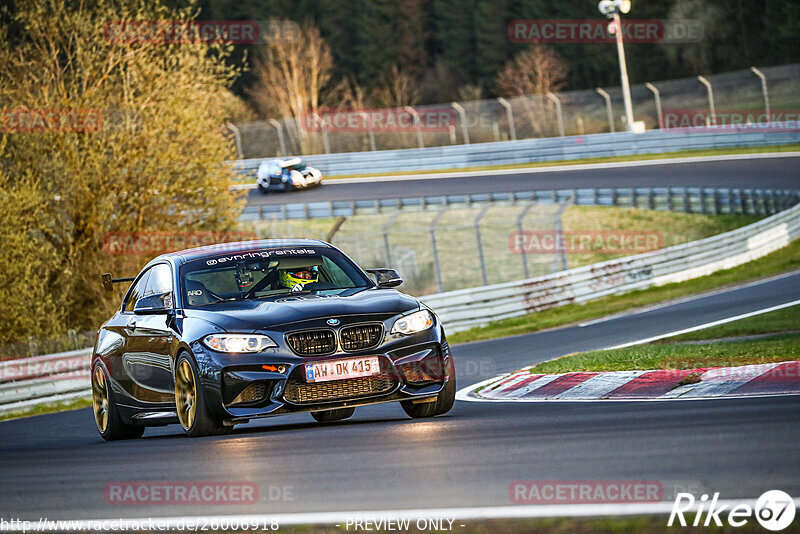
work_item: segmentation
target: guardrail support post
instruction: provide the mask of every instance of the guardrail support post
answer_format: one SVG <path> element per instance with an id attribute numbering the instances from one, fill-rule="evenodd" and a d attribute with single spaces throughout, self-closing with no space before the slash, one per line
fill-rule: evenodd
<path id="1" fill-rule="evenodd" d="M 509 127 L 509 134 L 511 140 L 517 140 L 512 108 L 509 102 L 504 98 L 501 97 L 496 100 L 506 109 L 507 120 Z"/>
<path id="2" fill-rule="evenodd" d="M 708 95 L 710 113 L 711 115 L 711 124 L 716 126 L 716 115 L 714 99 L 713 90 L 711 83 L 703 76 L 697 76 L 697 79 L 706 87 Z"/>
<path id="3" fill-rule="evenodd" d="M 423 140 L 421 127 L 421 123 L 418 112 L 414 108 L 410 106 L 406 106 L 405 109 L 413 116 L 414 120 L 414 124 L 416 129 L 419 149 L 425 147 Z"/>
<path id="4" fill-rule="evenodd" d="M 286 148 L 285 140 L 283 132 L 282 126 L 278 120 L 274 119 L 269 119 L 270 124 L 276 129 L 279 139 L 280 153 L 277 155 L 284 157 L 288 155 Z"/>
<path id="5" fill-rule="evenodd" d="M 480 221 L 492 205 L 488 204 L 482 208 L 482 209 L 474 221 L 474 225 L 476 236 L 476 240 L 480 263 L 483 283 L 484 286 L 488 285 L 488 278 L 487 269 L 484 256 L 480 228 Z"/>
<path id="6" fill-rule="evenodd" d="M 767 81 L 765 76 L 760 70 L 753 66 L 751 70 L 754 74 L 760 78 L 763 96 L 764 101 L 765 111 L 767 118 L 768 123 L 771 123 L 771 116 L 769 98 L 768 94 Z"/>
<path id="7" fill-rule="evenodd" d="M 598 87 L 596 91 L 604 98 L 606 107 L 607 117 L 609 125 L 609 131 L 614 134 L 615 128 L 613 118 L 613 113 L 611 103 L 610 95 L 603 89 Z"/>
<path id="8" fill-rule="evenodd" d="M 520 214 L 517 219 L 517 228 L 520 235 L 524 234 L 523 233 L 523 225 L 524 219 L 529 211 L 535 204 L 533 203 L 529 203 Z M 527 255 L 524 248 L 521 253 L 523 269 L 524 277 L 526 279 L 530 278 L 529 268 L 527 260 Z"/>
<path id="9" fill-rule="evenodd" d="M 559 133 L 559 137 L 565 137 L 565 133 L 563 117 L 561 105 L 560 101 L 556 95 L 551 92 L 547 92 L 547 98 L 551 100 L 555 105 L 556 110 Z"/>
<path id="10" fill-rule="evenodd" d="M 441 269 L 439 260 L 437 242 L 436 243 L 435 229 L 441 218 L 445 214 L 447 210 L 446 208 L 442 208 L 436 215 L 429 226 L 429 231 L 431 242 L 433 258 L 433 263 L 436 282 L 438 292 L 440 293 L 444 291 Z"/>
<path id="11" fill-rule="evenodd" d="M 660 94 L 659 90 L 652 84 L 649 82 L 645 83 L 646 88 L 650 90 L 654 95 L 656 110 L 658 119 L 659 129 L 663 130 L 664 128 L 661 103 Z"/>
<path id="12" fill-rule="evenodd" d="M 459 115 L 460 119 L 464 144 L 470 144 L 469 136 L 468 131 L 468 125 L 466 119 L 466 114 L 465 110 L 459 103 L 455 102 L 451 102 L 451 105 L 456 111 Z"/>

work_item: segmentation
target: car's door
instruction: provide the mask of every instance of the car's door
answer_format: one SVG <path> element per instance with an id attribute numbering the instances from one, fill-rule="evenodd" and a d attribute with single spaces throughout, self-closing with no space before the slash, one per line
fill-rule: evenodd
<path id="1" fill-rule="evenodd" d="M 132 313 L 127 323 L 126 336 L 126 347 L 123 359 L 123 364 L 128 375 L 135 385 L 135 397 L 141 401 L 152 402 L 173 402 L 174 388 L 172 373 L 172 346 L 174 335 L 171 325 L 174 318 L 171 312 L 174 297 L 172 277 L 172 267 L 166 263 L 160 263 L 151 267 L 146 283 L 133 306 Z M 164 309 L 153 311 L 153 297 L 163 296 Z"/>

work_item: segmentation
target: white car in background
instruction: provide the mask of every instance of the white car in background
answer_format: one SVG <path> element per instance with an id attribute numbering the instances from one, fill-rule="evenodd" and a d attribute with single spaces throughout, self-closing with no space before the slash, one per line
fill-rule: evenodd
<path id="1" fill-rule="evenodd" d="M 305 163 L 298 157 L 285 159 L 272 159 L 263 161 L 257 171 L 257 187 L 261 193 L 266 194 L 272 191 L 282 191 L 286 192 L 298 189 L 304 189 L 321 184 L 321 171 Z"/>

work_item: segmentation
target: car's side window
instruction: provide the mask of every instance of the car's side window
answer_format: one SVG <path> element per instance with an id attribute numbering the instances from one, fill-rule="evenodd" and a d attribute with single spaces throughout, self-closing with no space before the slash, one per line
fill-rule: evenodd
<path id="1" fill-rule="evenodd" d="M 173 288 L 172 271 L 169 265 L 163 264 L 158 264 L 153 267 L 143 295 L 141 296 L 148 296 L 154 294 L 172 293 Z"/>
<path id="2" fill-rule="evenodd" d="M 134 310 L 135 304 L 144 294 L 152 269 L 148 269 L 138 280 L 129 292 L 124 303 L 124 311 L 131 312 Z"/>

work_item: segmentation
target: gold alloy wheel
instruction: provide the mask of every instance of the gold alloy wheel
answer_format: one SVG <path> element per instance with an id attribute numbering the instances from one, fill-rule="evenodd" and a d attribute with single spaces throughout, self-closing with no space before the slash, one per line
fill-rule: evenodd
<path id="1" fill-rule="evenodd" d="M 94 371 L 92 383 L 92 399 L 94 415 L 97 427 L 101 433 L 105 433 L 108 427 L 109 409 L 109 402 L 108 387 L 103 369 L 98 365 Z"/>
<path id="2" fill-rule="evenodd" d="M 196 385 L 194 376 L 188 360 L 181 360 L 176 371 L 175 390 L 175 394 L 177 413 L 181 424 L 185 430 L 190 429 L 194 423 L 196 412 Z"/>

